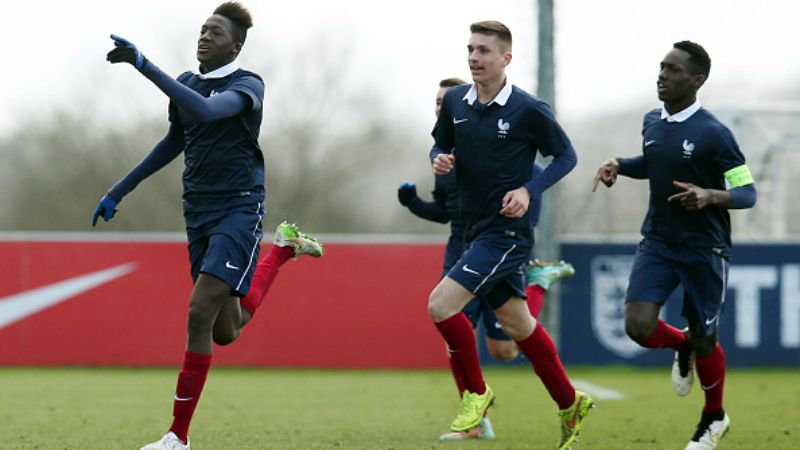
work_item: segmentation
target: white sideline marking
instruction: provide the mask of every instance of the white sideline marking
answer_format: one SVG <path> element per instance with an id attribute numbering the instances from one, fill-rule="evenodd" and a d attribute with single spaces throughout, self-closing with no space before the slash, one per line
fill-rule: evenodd
<path id="1" fill-rule="evenodd" d="M 605 400 L 622 400 L 626 397 L 620 392 L 612 389 L 599 386 L 584 380 L 573 379 L 572 383 L 575 388 L 586 392 L 596 399 Z"/>

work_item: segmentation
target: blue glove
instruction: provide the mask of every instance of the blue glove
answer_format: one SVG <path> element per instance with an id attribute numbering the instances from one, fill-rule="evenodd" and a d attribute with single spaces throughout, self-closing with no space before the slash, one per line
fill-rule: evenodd
<path id="1" fill-rule="evenodd" d="M 118 202 L 112 199 L 106 194 L 101 199 L 93 214 L 92 219 L 92 224 L 93 228 L 97 223 L 98 217 L 102 216 L 103 220 L 107 222 L 112 218 L 117 211 L 116 209 Z"/>
<path id="2" fill-rule="evenodd" d="M 411 202 L 413 198 L 417 196 L 416 185 L 413 183 L 406 182 L 401 185 L 398 189 L 398 200 L 403 206 L 407 206 Z"/>
<path id="3" fill-rule="evenodd" d="M 137 48 L 135 45 L 125 39 L 112 34 L 110 36 L 114 41 L 115 48 L 110 51 L 107 55 L 107 61 L 113 63 L 126 62 L 133 65 L 137 70 L 141 70 L 147 60 Z"/>

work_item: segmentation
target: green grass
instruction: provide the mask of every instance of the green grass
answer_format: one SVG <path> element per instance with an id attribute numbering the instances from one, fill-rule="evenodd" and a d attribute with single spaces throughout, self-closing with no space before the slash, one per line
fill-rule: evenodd
<path id="1" fill-rule="evenodd" d="M 560 437 L 555 405 L 529 369 L 487 369 L 486 377 L 499 399 L 491 415 L 497 437 L 496 441 L 440 442 L 436 438 L 446 430 L 457 409 L 457 394 L 447 371 L 314 371 L 218 369 L 212 370 L 191 429 L 192 449 L 397 449 L 554 449 Z M 170 423 L 176 370 L 0 368 L 0 449 L 134 449 L 161 436 Z M 601 400 L 587 419 L 580 443 L 573 450 L 590 449 L 683 449 L 699 417 L 703 396 L 697 385 L 688 398 L 679 398 L 671 391 L 668 367 L 657 370 L 618 368 L 571 368 L 570 376 L 624 393 L 625 400 Z M 726 381 L 725 405 L 732 418 L 732 429 L 719 449 L 800 449 L 800 370 L 757 370 L 730 370 Z"/>

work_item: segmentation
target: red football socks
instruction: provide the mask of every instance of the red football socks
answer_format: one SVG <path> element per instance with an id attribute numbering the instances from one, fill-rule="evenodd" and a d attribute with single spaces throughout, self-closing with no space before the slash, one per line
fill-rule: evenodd
<path id="1" fill-rule="evenodd" d="M 545 292 L 544 287 L 534 284 L 527 286 L 525 292 L 530 312 L 533 317 L 538 319 L 539 314 L 542 308 L 544 301 L 544 296 Z"/>
<path id="2" fill-rule="evenodd" d="M 534 371 L 539 377 L 552 398 L 558 405 L 559 409 L 569 408 L 573 404 L 575 397 L 575 390 L 566 374 L 551 338 L 541 323 L 538 323 L 534 331 L 529 337 L 517 342 L 520 349 L 525 355 L 533 366 Z"/>
<path id="3" fill-rule="evenodd" d="M 722 404 L 725 373 L 725 356 L 721 345 L 717 344 L 715 350 L 709 355 L 705 357 L 696 357 L 695 363 L 698 376 L 701 383 L 701 387 L 705 394 L 705 399 L 704 412 L 714 412 L 722 409 Z"/>
<path id="4" fill-rule="evenodd" d="M 482 376 L 474 333 L 470 322 L 464 313 L 461 312 L 445 320 L 434 324 L 444 338 L 450 350 L 451 364 L 455 365 L 460 375 L 465 389 L 472 393 L 481 394 L 485 393 L 485 382 Z"/>
<path id="5" fill-rule="evenodd" d="M 650 348 L 670 348 L 679 351 L 685 350 L 687 343 L 686 337 L 682 331 L 668 324 L 662 320 L 658 319 L 656 327 L 648 340 L 643 345 L 643 347 Z"/>
<path id="6" fill-rule="evenodd" d="M 448 357 L 448 359 L 452 374 L 458 389 L 459 396 L 463 395 L 464 390 L 466 389 L 463 382 L 458 368 L 452 357 Z"/>
<path id="7" fill-rule="evenodd" d="M 293 256 L 294 250 L 290 247 L 281 247 L 273 245 L 268 255 L 257 264 L 251 285 L 247 295 L 240 300 L 241 307 L 249 312 L 252 318 L 256 310 L 262 302 L 276 277 L 281 266 Z"/>
<path id="8" fill-rule="evenodd" d="M 212 355 L 199 354 L 186 351 L 183 366 L 178 378 L 173 411 L 174 420 L 170 428 L 185 444 L 188 438 L 188 430 L 194 411 L 199 399 L 210 367 Z"/>

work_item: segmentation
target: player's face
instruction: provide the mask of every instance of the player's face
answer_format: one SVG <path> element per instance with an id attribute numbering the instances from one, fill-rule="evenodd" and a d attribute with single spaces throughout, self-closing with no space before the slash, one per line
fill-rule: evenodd
<path id="1" fill-rule="evenodd" d="M 435 114 L 437 118 L 438 118 L 440 114 L 444 96 L 448 88 L 447 87 L 443 87 L 438 90 L 436 97 L 435 110 Z"/>
<path id="2" fill-rule="evenodd" d="M 666 103 L 678 103 L 693 98 L 705 79 L 704 75 L 692 75 L 689 62 L 690 54 L 682 50 L 673 48 L 664 58 L 661 63 L 657 83 L 657 88 L 658 98 Z"/>
<path id="3" fill-rule="evenodd" d="M 232 27 L 230 20 L 223 16 L 217 15 L 213 15 L 203 24 L 198 41 L 197 52 L 197 59 L 206 70 L 210 71 L 223 66 L 233 61 L 236 57 L 241 49 L 241 44 L 234 41 L 233 36 L 231 31 Z"/>
<path id="4" fill-rule="evenodd" d="M 504 77 L 504 69 L 511 60 L 511 53 L 508 51 L 503 51 L 496 36 L 478 33 L 471 34 L 468 46 L 468 61 L 473 80 L 477 84 L 486 84 L 497 81 L 501 81 Z"/>

